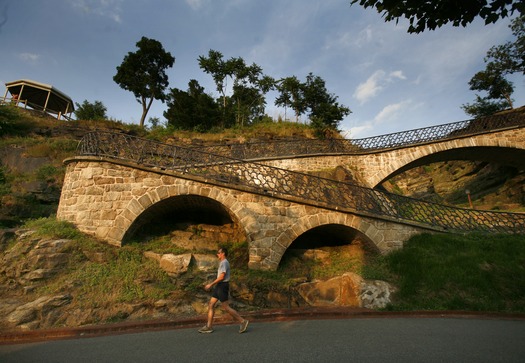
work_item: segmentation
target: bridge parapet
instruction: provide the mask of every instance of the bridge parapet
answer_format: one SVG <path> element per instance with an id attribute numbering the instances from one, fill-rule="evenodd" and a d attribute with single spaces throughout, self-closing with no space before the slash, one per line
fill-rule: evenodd
<path id="1" fill-rule="evenodd" d="M 250 190 L 254 193 L 288 199 L 299 200 L 306 204 L 333 210 L 346 211 L 366 216 L 401 221 L 430 227 L 438 230 L 460 232 L 513 233 L 525 234 L 525 214 L 462 209 L 418 200 L 381 191 L 261 164 L 214 154 L 195 149 L 166 144 L 122 134 L 106 132 L 93 132 L 86 135 L 79 145 L 78 151 L 80 156 L 91 156 L 128 161 L 151 168 L 173 171 L 190 178 L 194 178 L 219 185 Z"/>
<path id="2" fill-rule="evenodd" d="M 483 134 L 489 132 L 525 126 L 525 109 L 479 118 L 387 134 L 359 139 L 320 139 L 288 140 L 265 142 L 239 143 L 222 144 L 198 147 L 199 150 L 215 154 L 241 159 L 254 159 L 304 155 L 348 154 L 347 155 L 363 154 L 403 147 L 425 144 L 438 141 L 443 141 L 463 137 Z"/>

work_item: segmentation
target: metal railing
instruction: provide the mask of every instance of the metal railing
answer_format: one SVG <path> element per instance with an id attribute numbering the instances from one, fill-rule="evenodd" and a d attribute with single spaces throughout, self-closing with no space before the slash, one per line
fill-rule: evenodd
<path id="1" fill-rule="evenodd" d="M 417 145 L 462 137 L 471 136 L 488 132 L 516 127 L 525 126 L 525 111 L 520 112 L 516 111 L 475 119 L 422 128 L 359 139 L 330 139 L 326 140 L 312 139 L 288 140 L 265 142 L 239 143 L 220 144 L 208 146 L 201 146 L 196 148 L 211 153 L 241 159 L 257 159 L 288 156 L 307 155 L 340 154 L 361 154 L 402 147 Z"/>
<path id="2" fill-rule="evenodd" d="M 286 199 L 290 197 L 297 201 L 335 210 L 345 210 L 376 217 L 384 217 L 434 228 L 445 231 L 525 234 L 525 214 L 515 213 L 472 210 L 452 207 L 402 196 L 390 193 L 283 169 L 273 167 L 257 163 L 210 153 L 199 149 L 182 147 L 131 136 L 120 133 L 104 132 L 92 132 L 85 135 L 78 145 L 78 156 L 94 156 L 131 162 L 148 167 L 171 171 L 205 180 L 206 182 L 233 188 L 238 187 L 257 193 Z"/>

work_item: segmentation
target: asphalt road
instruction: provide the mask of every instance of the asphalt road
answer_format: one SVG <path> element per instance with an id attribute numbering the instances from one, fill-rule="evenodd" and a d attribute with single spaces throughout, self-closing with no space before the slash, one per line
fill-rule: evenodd
<path id="1" fill-rule="evenodd" d="M 407 317 L 381 318 L 364 318 L 259 322 L 251 323 L 246 333 L 238 335 L 238 325 L 217 325 L 213 334 L 199 334 L 195 327 L 179 329 L 165 330 L 7 345 L 0 345 L 0 363 L 47 362 L 149 362 L 322 362 L 474 362 L 525 362 L 525 320 L 501 319 L 435 317 L 427 318 Z"/>

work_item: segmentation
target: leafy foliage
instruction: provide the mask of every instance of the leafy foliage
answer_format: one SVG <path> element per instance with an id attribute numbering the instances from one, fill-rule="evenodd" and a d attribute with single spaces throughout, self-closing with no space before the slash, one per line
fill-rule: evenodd
<path id="1" fill-rule="evenodd" d="M 20 122 L 22 118 L 16 106 L 8 105 L 0 105 L 0 137 L 2 136 L 16 134 L 17 132 L 17 128 L 20 128 Z"/>
<path id="2" fill-rule="evenodd" d="M 374 8 L 388 21 L 394 20 L 397 22 L 401 18 L 409 19 L 410 25 L 407 32 L 412 33 L 420 33 L 427 29 L 434 30 L 450 22 L 455 26 L 461 26 L 465 27 L 479 17 L 487 24 L 494 23 L 500 19 L 511 15 L 515 12 L 522 14 L 525 12 L 525 3 L 522 1 L 500 0 L 489 0 L 485 1 L 471 0 L 434 0 L 430 1 L 408 0 L 399 1 L 363 0 L 350 0 L 351 5 L 358 3 L 365 8 Z"/>
<path id="3" fill-rule="evenodd" d="M 521 73 L 525 74 L 525 26 L 524 24 L 525 16 L 521 16 L 513 20 L 510 26 L 516 38 L 514 42 L 508 42 L 504 45 L 494 46 L 489 50 L 485 59 L 486 65 L 486 69 L 475 74 L 469 82 L 470 89 L 476 91 L 482 91 L 486 92 L 486 96 L 482 97 L 476 94 L 476 101 L 472 104 L 465 104 L 461 107 L 466 113 L 475 117 L 487 116 L 499 111 L 509 108 L 513 109 L 513 100 L 511 96 L 514 91 L 514 85 L 504 77 L 513 73 Z"/>
<path id="4" fill-rule="evenodd" d="M 285 120 L 286 118 L 286 108 L 289 106 L 294 110 L 296 118 L 296 122 L 298 121 L 300 116 L 306 111 L 306 106 L 304 102 L 304 87 L 296 76 L 292 76 L 284 78 L 277 82 L 276 88 L 279 94 L 275 101 L 275 105 L 285 107 Z"/>
<path id="5" fill-rule="evenodd" d="M 486 59 L 491 67 L 495 68 L 494 70 L 504 75 L 512 73 L 521 73 L 525 75 L 525 15 L 521 15 L 513 20 L 510 25 L 510 28 L 515 39 L 514 41 L 510 41 L 502 45 L 494 46 L 488 51 Z"/>
<path id="6" fill-rule="evenodd" d="M 216 85 L 216 89 L 222 96 L 222 106 L 223 115 L 222 126 L 227 127 L 233 125 L 228 116 L 233 114 L 234 118 L 233 124 L 242 126 L 251 122 L 257 117 L 262 115 L 264 111 L 265 99 L 265 94 L 273 89 L 275 82 L 272 78 L 263 74 L 260 66 L 254 63 L 250 65 L 246 64 L 243 58 L 240 57 L 224 60 L 221 52 L 214 50 L 210 50 L 207 57 L 201 55 L 198 60 L 200 68 L 206 73 L 211 75 Z M 232 80 L 232 95 L 228 98 L 228 79 Z"/>
<path id="7" fill-rule="evenodd" d="M 277 89 L 280 93 L 275 102 L 277 106 L 290 106 L 295 110 L 297 120 L 301 114 L 307 113 L 312 122 L 312 126 L 316 131 L 317 136 L 324 137 L 336 130 L 341 120 L 351 112 L 349 108 L 338 103 L 336 96 L 328 92 L 325 82 L 321 77 L 309 73 L 304 83 L 300 82 L 295 76 L 284 78 L 277 83 Z"/>
<path id="8" fill-rule="evenodd" d="M 91 103 L 84 99 L 83 104 L 75 103 L 76 106 L 75 115 L 77 119 L 88 120 L 103 120 L 107 119 L 106 113 L 107 109 L 101 101 L 94 101 L 94 103 Z"/>
<path id="9" fill-rule="evenodd" d="M 129 52 L 125 57 L 121 65 L 117 67 L 117 74 L 112 78 L 120 87 L 133 93 L 137 100 L 142 106 L 143 110 L 140 122 L 140 127 L 144 127 L 144 121 L 154 99 L 161 100 L 163 103 L 166 98 L 165 91 L 168 85 L 168 77 L 165 70 L 173 66 L 175 59 L 170 53 L 165 51 L 161 43 L 156 40 L 142 37 L 140 41 L 136 43 L 138 49 L 135 53 Z"/>
<path id="10" fill-rule="evenodd" d="M 164 117 L 168 120 L 168 124 L 172 126 L 176 129 L 203 131 L 207 131 L 220 124 L 220 113 L 218 106 L 213 98 L 204 92 L 204 88 L 200 86 L 196 80 L 191 80 L 188 84 L 188 91 L 183 91 L 175 88 L 171 90 L 167 101 L 168 109 L 164 113 Z"/>

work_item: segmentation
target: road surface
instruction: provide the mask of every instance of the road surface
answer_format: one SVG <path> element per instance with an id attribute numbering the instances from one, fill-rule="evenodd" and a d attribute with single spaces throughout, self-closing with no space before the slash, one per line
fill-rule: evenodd
<path id="1" fill-rule="evenodd" d="M 49 362 L 113 362 L 258 362 L 405 362 L 492 362 L 525 362 L 525 320 L 481 318 L 431 317 L 359 318 L 346 319 L 305 320 L 262 322 L 252 322 L 245 334 L 238 334 L 238 325 L 216 325 L 213 334 L 199 334 L 196 327 L 187 328 L 59 340 L 7 345 L 0 345 L 0 363 Z"/>

